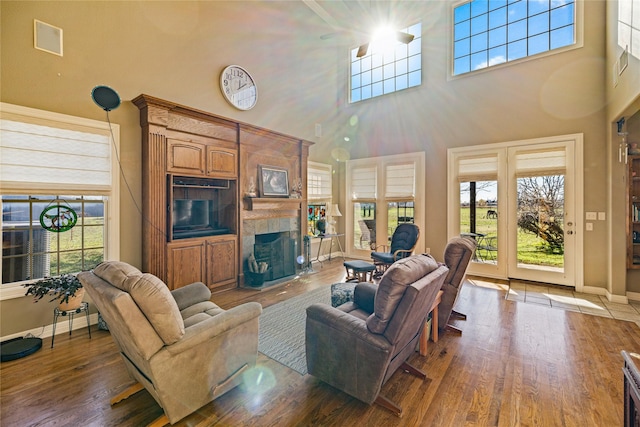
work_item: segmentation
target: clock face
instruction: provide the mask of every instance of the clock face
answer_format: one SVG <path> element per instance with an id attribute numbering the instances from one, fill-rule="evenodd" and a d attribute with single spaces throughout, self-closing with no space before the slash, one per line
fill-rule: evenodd
<path id="1" fill-rule="evenodd" d="M 240 66 L 230 65 L 223 70 L 220 83 L 222 92 L 229 103 L 240 110 L 248 110 L 254 107 L 257 102 L 257 87 L 253 79 L 249 73 Z"/>

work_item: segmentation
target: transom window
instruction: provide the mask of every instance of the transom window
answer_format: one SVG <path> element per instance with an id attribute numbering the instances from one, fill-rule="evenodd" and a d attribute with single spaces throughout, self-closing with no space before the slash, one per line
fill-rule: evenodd
<path id="1" fill-rule="evenodd" d="M 415 37 L 409 44 L 399 42 L 388 45 L 372 43 L 369 47 L 367 54 L 358 59 L 357 55 L 359 48 L 354 48 L 351 52 L 351 61 L 350 102 L 352 103 L 421 85 L 421 22 L 399 31 L 411 34 Z"/>
<path id="2" fill-rule="evenodd" d="M 576 43 L 576 0 L 473 0 L 454 8 L 454 52 L 453 75 L 459 75 L 550 51 L 572 45 Z"/>

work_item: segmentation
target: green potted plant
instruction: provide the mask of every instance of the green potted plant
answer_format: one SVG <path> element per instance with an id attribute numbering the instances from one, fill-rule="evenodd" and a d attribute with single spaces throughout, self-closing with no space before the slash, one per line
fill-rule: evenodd
<path id="1" fill-rule="evenodd" d="M 85 291 L 79 279 L 74 274 L 63 274 L 59 276 L 46 277 L 35 282 L 23 285 L 27 288 L 25 295 L 33 295 L 34 302 L 37 302 L 47 295 L 53 296 L 49 302 L 58 301 L 60 310 L 65 311 L 74 310 L 80 307 Z"/>

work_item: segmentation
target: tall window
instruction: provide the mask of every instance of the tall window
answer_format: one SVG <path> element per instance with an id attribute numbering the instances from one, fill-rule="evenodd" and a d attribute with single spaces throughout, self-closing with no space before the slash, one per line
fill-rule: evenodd
<path id="1" fill-rule="evenodd" d="M 119 253 L 118 238 L 118 173 L 113 173 L 112 138 L 117 148 L 120 127 L 106 123 L 7 104 L 0 104 L 0 185 L 2 189 L 2 217 L 1 221 L 3 249 L 0 295 L 2 299 L 25 295 L 21 283 L 44 277 L 68 273 L 74 273 L 94 267 L 106 258 L 117 259 Z M 62 226 L 63 220 L 66 225 L 75 222 L 72 227 Z"/>
<path id="2" fill-rule="evenodd" d="M 576 0 L 473 0 L 454 8 L 454 51 L 453 75 L 459 75 L 576 44 Z"/>
<path id="3" fill-rule="evenodd" d="M 353 257 L 369 256 L 371 249 L 381 245 L 387 245 L 397 226 L 402 223 L 414 223 L 424 230 L 424 153 L 409 153 L 400 155 L 361 159 L 348 161 L 346 173 L 348 203 L 346 216 L 347 224 L 346 236 L 347 252 Z M 425 243 L 419 243 L 419 249 Z"/>
<path id="4" fill-rule="evenodd" d="M 416 86 L 421 85 L 421 22 L 400 31 L 412 34 L 415 38 L 408 44 L 399 42 L 388 45 L 372 43 L 369 47 L 367 54 L 358 59 L 357 55 L 359 48 L 351 50 L 351 62 L 350 101 L 353 103 Z"/>

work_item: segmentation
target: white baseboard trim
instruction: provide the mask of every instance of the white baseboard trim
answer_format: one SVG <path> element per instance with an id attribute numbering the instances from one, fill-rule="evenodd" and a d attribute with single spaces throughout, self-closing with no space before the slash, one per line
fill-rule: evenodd
<path id="1" fill-rule="evenodd" d="M 589 286 L 583 286 L 582 292 L 585 293 L 589 294 L 602 295 L 607 296 L 608 292 L 605 288 Z"/>
<path id="2" fill-rule="evenodd" d="M 628 304 L 629 302 L 628 298 L 627 296 L 617 295 L 611 294 L 611 293 L 607 291 L 606 295 L 608 300 L 613 303 Z"/>
<path id="3" fill-rule="evenodd" d="M 606 297 L 610 302 L 624 304 L 628 304 L 628 292 L 627 296 L 611 294 L 607 289 L 599 287 L 584 286 L 582 292 L 589 294 L 602 295 Z"/>
<path id="4" fill-rule="evenodd" d="M 629 300 L 636 301 L 640 301 L 640 293 L 634 292 L 626 292 L 626 295 Z"/>
<path id="5" fill-rule="evenodd" d="M 39 338 L 47 338 L 53 336 L 53 324 L 45 325 L 40 328 L 36 328 L 1 337 L 0 338 L 1 341 L 5 341 L 13 338 L 24 337 L 29 334 Z M 86 314 L 81 313 L 74 316 L 72 330 L 76 330 L 84 328 L 86 332 L 87 324 Z M 70 333 L 68 317 L 60 316 L 56 326 L 56 334 L 60 335 L 64 333 Z M 98 323 L 98 314 L 94 313 L 89 315 L 89 321 L 92 326 Z"/>

